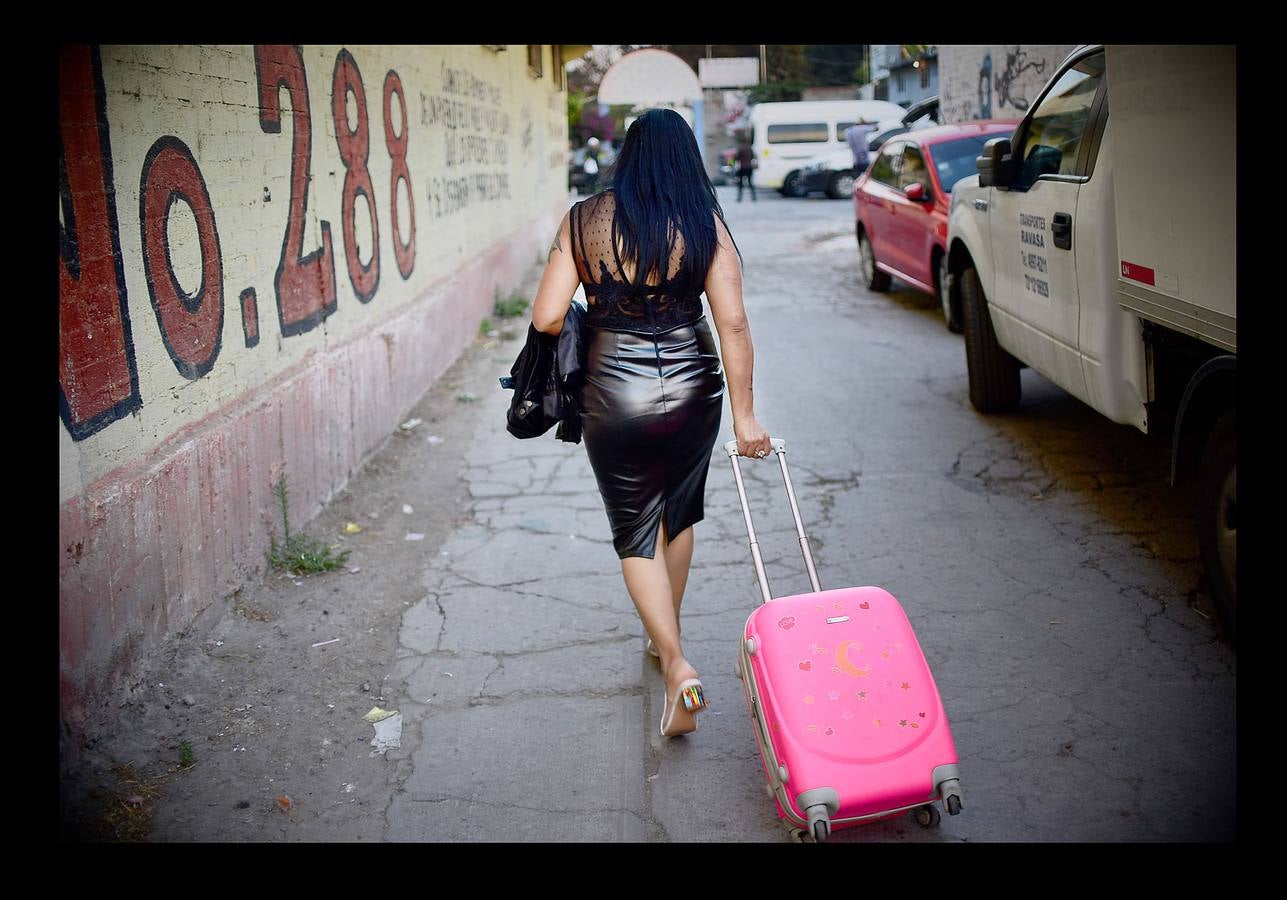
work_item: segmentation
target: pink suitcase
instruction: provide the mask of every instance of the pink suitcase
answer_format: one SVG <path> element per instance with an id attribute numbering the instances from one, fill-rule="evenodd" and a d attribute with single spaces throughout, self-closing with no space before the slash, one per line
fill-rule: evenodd
<path id="1" fill-rule="evenodd" d="M 813 592 L 772 599 L 742 482 L 736 440 L 727 443 L 763 600 L 745 623 L 737 664 L 771 794 L 786 828 L 824 840 L 833 831 L 909 812 L 926 828 L 937 825 L 941 817 L 934 803 L 941 800 L 952 816 L 962 808 L 956 752 L 941 698 L 911 625 L 896 598 L 878 586 L 821 590 L 785 460 L 785 441 L 771 441 L 783 476 Z"/>

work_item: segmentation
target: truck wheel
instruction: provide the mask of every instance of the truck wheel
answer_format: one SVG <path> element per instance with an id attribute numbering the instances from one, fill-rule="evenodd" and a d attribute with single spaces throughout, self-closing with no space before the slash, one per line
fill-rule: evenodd
<path id="1" fill-rule="evenodd" d="M 868 289 L 879 292 L 887 291 L 891 283 L 891 277 L 876 267 L 873 248 L 867 236 L 863 231 L 858 230 L 858 239 L 861 262 L 864 281 Z"/>
<path id="2" fill-rule="evenodd" d="M 784 196 L 797 198 L 804 197 L 806 193 L 804 189 L 803 177 L 798 170 L 789 173 L 784 179 L 781 191 Z"/>
<path id="3" fill-rule="evenodd" d="M 960 273 L 964 334 L 971 404 L 980 412 L 989 413 L 1010 411 L 1017 407 L 1021 390 L 1018 361 L 998 344 L 976 269 L 971 264 Z"/>
<path id="4" fill-rule="evenodd" d="M 1218 615 L 1231 640 L 1236 640 L 1236 538 L 1237 534 L 1236 499 L 1236 437 L 1235 412 L 1230 411 L 1218 420 L 1208 440 L 1202 457 L 1199 502 L 1199 540 L 1206 578 Z"/>
<path id="5" fill-rule="evenodd" d="M 945 253 L 940 256 L 938 266 L 938 285 L 941 303 L 948 330 L 954 333 L 960 333 L 962 329 L 961 323 L 952 306 L 950 296 L 950 275 L 947 254 Z"/>

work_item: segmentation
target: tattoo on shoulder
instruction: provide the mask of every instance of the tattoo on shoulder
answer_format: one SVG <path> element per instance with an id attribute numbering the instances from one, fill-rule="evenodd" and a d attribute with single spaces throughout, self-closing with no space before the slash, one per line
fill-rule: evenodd
<path id="1" fill-rule="evenodd" d="M 560 236 L 556 235 L 547 257 L 547 263 L 552 260 L 553 255 L 556 250 L 562 252 L 560 240 Z"/>

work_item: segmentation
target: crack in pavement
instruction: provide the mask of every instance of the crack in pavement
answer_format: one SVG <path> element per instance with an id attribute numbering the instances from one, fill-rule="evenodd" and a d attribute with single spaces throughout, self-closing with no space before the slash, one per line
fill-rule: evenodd
<path id="1" fill-rule="evenodd" d="M 596 611 L 607 611 L 616 608 L 611 604 L 583 604 L 567 598 L 537 591 L 515 589 L 514 584 L 524 584 L 549 580 L 548 578 L 532 579 L 503 586 L 491 585 L 473 580 L 456 573 L 455 577 L 464 581 L 470 586 L 493 589 L 504 587 L 508 588 L 508 592 L 524 596 L 539 598 L 585 610 Z"/>
<path id="2" fill-rule="evenodd" d="M 627 808 L 617 807 L 567 807 L 563 808 L 526 806 L 518 803 L 491 801 L 475 798 L 452 795 L 441 795 L 430 797 L 418 797 L 411 791 L 404 791 L 407 802 L 431 804 L 455 802 L 507 810 L 521 810 L 558 815 L 579 815 L 625 814 L 643 821 L 638 812 Z"/>

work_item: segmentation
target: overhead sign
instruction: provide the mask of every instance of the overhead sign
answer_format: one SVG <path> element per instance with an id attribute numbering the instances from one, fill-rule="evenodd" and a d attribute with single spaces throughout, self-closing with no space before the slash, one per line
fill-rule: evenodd
<path id="1" fill-rule="evenodd" d="M 698 61 L 699 80 L 703 88 L 733 88 L 753 86 L 759 83 L 759 59 L 755 57 L 744 57 L 740 58 L 703 58 Z"/>

